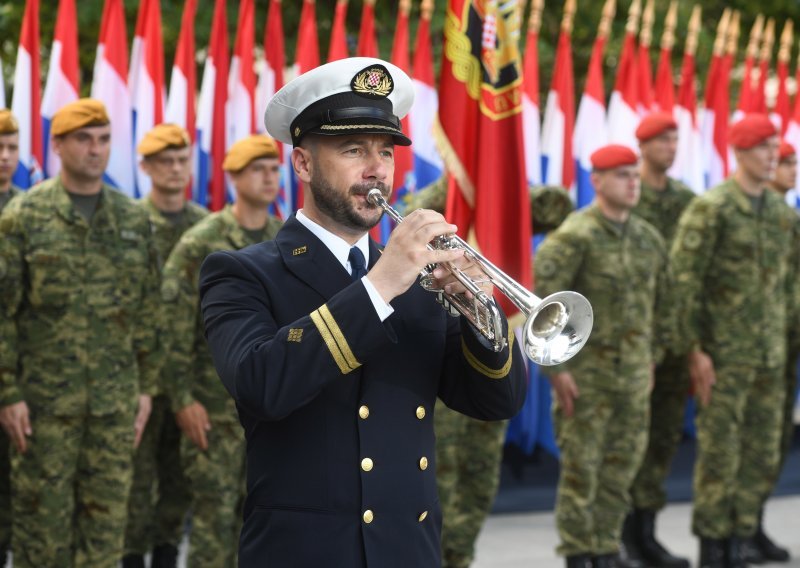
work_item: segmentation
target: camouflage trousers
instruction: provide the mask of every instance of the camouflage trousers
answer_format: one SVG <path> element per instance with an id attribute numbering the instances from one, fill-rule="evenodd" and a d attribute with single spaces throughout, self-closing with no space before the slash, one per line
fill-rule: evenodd
<path id="1" fill-rule="evenodd" d="M 10 489 L 10 440 L 4 432 L 0 430 L 0 562 L 4 560 L 6 550 L 10 547 L 11 533 L 11 512 Z"/>
<path id="2" fill-rule="evenodd" d="M 177 547 L 182 537 L 184 519 L 190 504 L 188 485 L 183 472 L 180 455 L 181 432 L 176 423 L 167 396 L 158 396 L 153 399 L 153 408 L 139 447 L 135 455 L 133 479 L 128 506 L 128 519 L 125 537 L 125 554 L 146 554 L 156 545 L 169 544 Z"/>
<path id="3" fill-rule="evenodd" d="M 668 353 L 662 364 L 656 367 L 654 387 L 650 397 L 650 425 L 647 445 L 642 464 L 631 487 L 631 496 L 634 508 L 658 511 L 666 505 L 667 496 L 663 486 L 681 438 L 685 408 L 690 386 L 690 379 L 685 355 L 678 356 Z"/>
<path id="4" fill-rule="evenodd" d="M 437 400 L 435 409 L 434 422 L 436 437 L 437 483 L 443 517 L 442 536 L 443 568 L 467 568 L 473 560 L 475 541 L 494 500 L 499 482 L 500 465 L 507 421 L 486 422 L 471 418 L 449 409 L 442 402 Z"/>
<path id="5" fill-rule="evenodd" d="M 794 407 L 797 395 L 797 389 L 798 355 L 795 353 L 788 358 L 790 362 L 787 366 L 785 377 L 785 397 L 782 418 L 780 449 L 779 462 L 769 491 L 764 497 L 763 501 L 766 501 L 777 483 L 789 452 L 793 441 L 795 427 L 793 419 Z"/>
<path id="6" fill-rule="evenodd" d="M 634 390 L 621 392 L 599 389 L 583 384 L 577 376 L 581 396 L 575 399 L 573 415 L 566 418 L 556 401 L 553 411 L 557 440 L 560 450 L 560 473 L 556 499 L 555 518 L 561 542 L 557 549 L 558 553 L 565 556 L 580 554 L 598 555 L 614 553 L 618 550 L 623 520 L 630 508 L 630 487 L 639 468 L 646 447 L 649 418 L 649 380 L 636 380 L 631 383 L 641 385 Z"/>
<path id="7" fill-rule="evenodd" d="M 772 489 L 779 461 L 785 394 L 785 369 L 750 368 L 740 365 L 718 365 L 716 369 L 716 382 L 713 387 L 709 406 L 698 409 L 696 420 L 697 434 L 697 456 L 694 473 L 693 488 L 694 496 L 693 533 L 701 537 L 718 539 L 733 536 L 748 537 L 754 534 L 763 500 Z"/>
<path id="8" fill-rule="evenodd" d="M 13 522 L 12 546 L 15 568 L 115 567 L 123 552 L 127 500 L 131 481 L 134 434 L 134 416 L 117 414 L 99 417 L 66 417 L 41 415 L 31 409 L 32 432 L 26 453 L 13 452 L 11 462 Z"/>
<path id="9" fill-rule="evenodd" d="M 238 422 L 218 421 L 211 416 L 212 429 L 208 433 L 208 451 L 202 451 L 184 436 L 182 443 L 182 452 L 185 472 L 190 484 L 192 504 L 192 521 L 188 565 L 194 568 L 234 568 L 237 564 L 237 556 L 239 537 L 242 525 L 242 513 L 246 489 L 245 480 L 245 465 L 246 453 L 244 433 Z"/>

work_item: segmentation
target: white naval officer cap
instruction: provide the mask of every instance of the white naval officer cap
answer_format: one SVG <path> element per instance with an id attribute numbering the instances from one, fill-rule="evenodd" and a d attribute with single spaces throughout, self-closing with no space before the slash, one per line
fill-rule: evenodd
<path id="1" fill-rule="evenodd" d="M 267 131 L 273 137 L 283 142 L 298 145 L 304 135 L 310 133 L 333 136 L 361 133 L 392 135 L 396 144 L 408 147 L 412 141 L 403 133 L 400 121 L 409 111 L 414 99 L 414 91 L 412 81 L 404 71 L 391 63 L 375 58 L 353 57 L 332 62 L 313 69 L 294 79 L 278 91 L 268 104 L 264 118 Z"/>

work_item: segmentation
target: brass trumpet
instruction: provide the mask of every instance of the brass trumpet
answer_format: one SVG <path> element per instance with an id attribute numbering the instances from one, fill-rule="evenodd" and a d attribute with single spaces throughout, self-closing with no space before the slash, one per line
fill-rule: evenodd
<path id="1" fill-rule="evenodd" d="M 555 365 L 568 360 L 576 354 L 588 340 L 593 324 L 593 311 L 587 299 L 577 292 L 566 291 L 554 293 L 542 300 L 500 270 L 457 235 L 441 235 L 428 244 L 430 250 L 463 249 L 468 258 L 479 265 L 493 285 L 503 293 L 527 317 L 522 332 L 523 350 L 530 359 L 541 365 Z M 422 269 L 420 283 L 426 290 L 437 293 L 437 300 L 453 315 L 461 314 L 489 341 L 495 352 L 502 350 L 509 342 L 503 333 L 501 313 L 493 297 L 489 296 L 472 278 L 451 263 L 444 263 L 446 267 L 470 294 L 449 294 L 435 287 L 432 273 L 435 266 L 431 265 Z M 366 199 L 372 204 L 381 208 L 398 224 L 403 222 L 403 216 L 388 203 L 379 189 L 370 189 Z"/>

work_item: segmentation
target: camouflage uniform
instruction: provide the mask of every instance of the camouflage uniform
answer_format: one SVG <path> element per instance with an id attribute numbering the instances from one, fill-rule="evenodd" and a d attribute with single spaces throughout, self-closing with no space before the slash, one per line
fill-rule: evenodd
<path id="1" fill-rule="evenodd" d="M 670 322 L 666 314 L 670 277 L 664 241 L 651 225 L 633 214 L 625 224 L 613 223 L 604 217 L 595 204 L 570 215 L 558 229 L 549 235 L 539 249 L 535 267 L 537 295 L 544 296 L 560 290 L 574 290 L 587 296 L 594 309 L 594 328 L 586 345 L 573 359 L 552 368 L 553 372 L 567 371 L 572 374 L 581 394 L 575 399 L 573 417 L 565 417 L 556 402 L 553 414 L 561 456 L 561 469 L 555 514 L 561 541 L 558 552 L 566 556 L 586 554 L 596 556 L 617 553 L 623 519 L 629 508 L 629 490 L 645 450 L 649 412 L 650 367 L 660 359 L 662 347 L 670 341 Z"/>
<path id="2" fill-rule="evenodd" d="M 735 180 L 731 178 L 694 200 L 681 218 L 671 251 L 676 287 L 680 335 L 687 349 L 701 349 L 713 359 L 716 376 L 709 406 L 699 409 L 696 420 L 698 447 L 694 476 L 693 532 L 706 539 L 753 536 L 762 499 L 768 492 L 778 464 L 781 414 L 774 409 L 783 408 L 785 396 L 784 379 L 786 357 L 787 311 L 788 291 L 793 275 L 793 228 L 796 221 L 777 195 L 766 190 L 759 213 Z"/>
<path id="3" fill-rule="evenodd" d="M 275 237 L 282 223 L 271 216 L 259 240 L 252 240 L 240 226 L 228 205 L 223 211 L 208 216 L 184 234 L 170 255 L 165 266 L 161 293 L 170 321 L 171 350 L 165 376 L 169 376 L 168 391 L 174 413 L 196 401 L 205 406 L 212 428 L 208 435 L 208 450 L 203 452 L 187 438 L 183 437 L 181 450 L 185 473 L 190 482 L 193 511 L 193 526 L 188 564 L 193 567 L 234 567 L 241 520 L 241 507 L 245 489 L 245 442 L 234 403 L 217 376 L 205 338 L 199 306 L 199 273 L 202 262 L 212 251 L 235 250 Z"/>
<path id="4" fill-rule="evenodd" d="M 135 457 L 133 479 L 128 506 L 128 521 L 125 537 L 125 554 L 144 554 L 150 551 L 154 545 L 169 544 L 177 547 L 181 539 L 184 517 L 190 503 L 190 495 L 180 462 L 180 441 L 181 435 L 162 385 L 161 393 L 153 399 L 152 411 Z M 154 230 L 154 240 L 161 268 L 181 235 L 208 214 L 204 208 L 191 202 L 185 204 L 179 221 L 174 223 L 158 209 L 148 197 L 139 202 L 140 207 L 147 212 Z M 162 373 L 161 381 L 169 381 L 170 377 Z M 158 483 L 158 492 L 154 494 L 156 479 Z"/>
<path id="5" fill-rule="evenodd" d="M 25 400 L 30 410 L 33 433 L 26 454 L 11 453 L 14 519 L 12 541 L 15 566 L 115 566 L 123 550 L 127 499 L 131 481 L 135 417 L 140 393 L 155 393 L 158 357 L 156 332 L 151 325 L 155 318 L 158 281 L 156 256 L 148 217 L 128 198 L 105 185 L 90 224 L 74 208 L 59 176 L 43 183 L 12 202 L 0 218 L 0 294 L 3 312 L 0 323 L 0 406 Z"/>
<path id="6" fill-rule="evenodd" d="M 681 436 L 686 399 L 690 389 L 690 381 L 685 353 L 676 353 L 672 350 L 666 350 L 662 363 L 655 368 L 655 383 L 650 398 L 651 419 L 647 447 L 642 464 L 630 490 L 634 508 L 655 511 L 662 509 L 666 503 L 664 483 Z M 642 181 L 640 201 L 633 212 L 647 221 L 656 228 L 664 239 L 668 248 L 673 240 L 681 214 L 695 196 L 694 192 L 680 181 L 669 178 L 667 187 L 659 192 Z"/>
<path id="7" fill-rule="evenodd" d="M 11 531 L 11 511 L 10 488 L 10 441 L 5 432 L 0 429 L 0 560 L 4 560 L 6 551 L 10 547 Z M 0 201 L 0 214 L 11 199 L 12 199 L 22 191 L 12 184 L 7 193 L 8 197 L 8 201 Z M 0 274 L 0 279 L 2 279 L 2 274 Z"/>

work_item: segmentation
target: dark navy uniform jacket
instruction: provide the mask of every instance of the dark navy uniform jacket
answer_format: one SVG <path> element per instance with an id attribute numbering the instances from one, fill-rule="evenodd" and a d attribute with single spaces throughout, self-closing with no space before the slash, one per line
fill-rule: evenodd
<path id="1" fill-rule="evenodd" d="M 475 418 L 490 420 L 510 418 L 520 409 L 526 393 L 526 377 L 521 353 L 515 344 L 495 354 L 463 318 L 450 318 L 430 293 L 415 285 L 391 302 L 395 312 L 381 323 L 362 282 L 354 281 L 323 243 L 293 217 L 285 224 L 274 241 L 210 255 L 201 269 L 201 301 L 208 339 L 219 376 L 236 402 L 247 439 L 247 496 L 238 562 L 243 567 L 439 567 L 441 518 L 435 476 L 433 410 L 437 395 L 450 407 Z M 381 256 L 376 244 L 370 241 L 371 264 Z"/>

